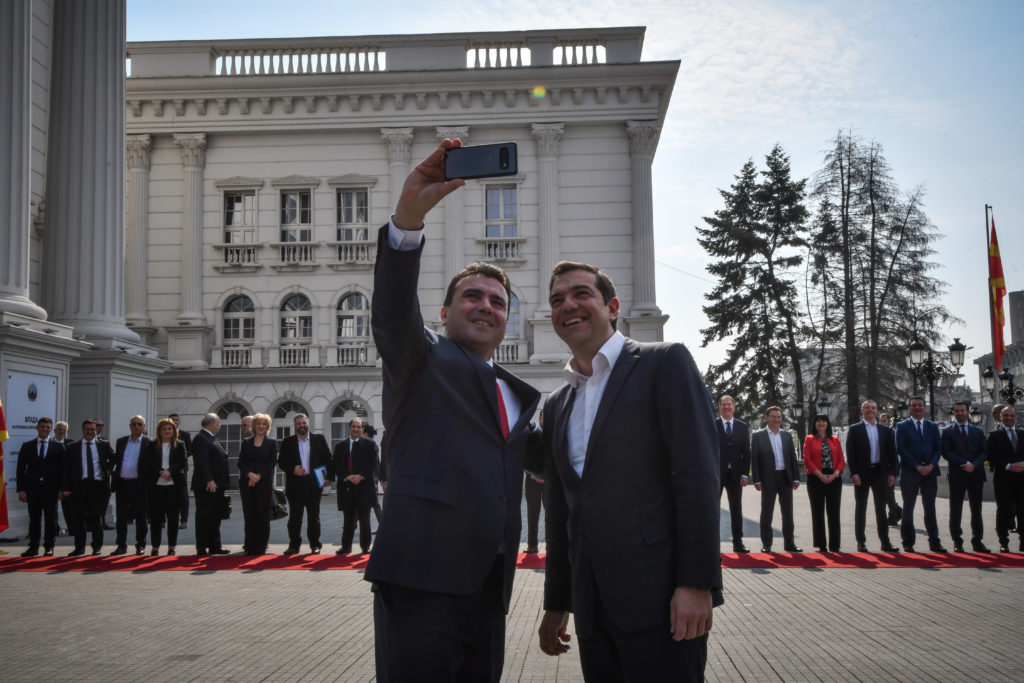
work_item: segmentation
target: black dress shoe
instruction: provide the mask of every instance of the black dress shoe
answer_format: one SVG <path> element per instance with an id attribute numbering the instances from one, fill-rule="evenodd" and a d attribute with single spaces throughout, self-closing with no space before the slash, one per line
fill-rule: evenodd
<path id="1" fill-rule="evenodd" d="M 142 544 L 137 544 L 136 547 L 136 555 L 143 555 L 145 546 Z"/>
<path id="2" fill-rule="evenodd" d="M 101 548 L 93 548 L 91 553 L 93 556 L 97 556 L 101 555 Z"/>
<path id="3" fill-rule="evenodd" d="M 980 541 L 972 542 L 972 547 L 975 552 L 984 553 L 991 553 L 991 550 Z"/>
<path id="4" fill-rule="evenodd" d="M 890 543 L 886 543 L 881 546 L 881 551 L 889 553 L 898 553 L 899 549 L 895 546 Z"/>
<path id="5" fill-rule="evenodd" d="M 738 553 L 749 553 L 751 549 L 741 543 L 733 543 L 733 552 Z"/>
<path id="6" fill-rule="evenodd" d="M 54 554 L 53 548 L 49 548 L 44 551 L 44 556 L 48 557 L 52 557 Z"/>
<path id="7" fill-rule="evenodd" d="M 1008 543 L 1001 543 L 999 547 L 999 551 L 1002 553 L 1008 553 L 1010 552 Z"/>
<path id="8" fill-rule="evenodd" d="M 76 548 L 67 554 L 68 557 L 72 557 L 83 556 L 85 553 L 84 549 L 80 549 Z"/>
<path id="9" fill-rule="evenodd" d="M 209 553 L 205 551 L 198 551 L 196 554 L 197 557 L 208 557 Z"/>
<path id="10" fill-rule="evenodd" d="M 157 547 L 152 547 L 150 555 L 153 556 L 159 556 L 159 548 Z"/>
<path id="11" fill-rule="evenodd" d="M 343 548 L 339 548 L 336 552 L 336 555 L 347 555 L 351 553 L 351 548 L 341 547 Z"/>
<path id="12" fill-rule="evenodd" d="M 948 553 L 948 550 L 938 542 L 929 544 L 930 551 L 936 553 Z"/>
<path id="13" fill-rule="evenodd" d="M 955 541 L 954 544 L 954 553 L 966 553 L 964 545 L 962 541 Z M 941 551 L 936 551 L 939 552 Z"/>
<path id="14" fill-rule="evenodd" d="M 113 556 L 123 555 L 127 553 L 127 547 L 124 545 L 119 545 L 109 554 Z"/>
<path id="15" fill-rule="evenodd" d="M 34 557 L 38 555 L 38 548 L 30 547 L 23 552 L 20 556 L 23 557 Z"/>
<path id="16" fill-rule="evenodd" d="M 857 546 L 857 552 L 864 553 L 870 552 L 869 551 L 867 547 L 866 544 L 860 543 Z"/>
<path id="17" fill-rule="evenodd" d="M 538 554 L 538 547 L 535 545 L 528 545 L 527 549 L 525 550 L 526 554 Z"/>
<path id="18" fill-rule="evenodd" d="M 216 549 L 210 549 L 210 555 L 228 555 L 232 552 L 230 550 L 223 548 Z"/>
<path id="19" fill-rule="evenodd" d="M 115 527 L 108 524 L 108 523 L 104 522 L 103 524 L 102 522 L 102 529 L 107 531 L 114 530 L 115 530 Z"/>
<path id="20" fill-rule="evenodd" d="M 288 556 L 297 554 L 299 550 L 298 547 L 289 545 L 282 554 L 283 555 Z"/>
<path id="21" fill-rule="evenodd" d="M 772 553 L 772 550 L 770 545 L 766 546 L 763 546 L 761 550 L 762 553 Z"/>
<path id="22" fill-rule="evenodd" d="M 784 551 L 794 553 L 799 553 L 803 552 L 803 549 L 799 547 L 794 544 L 790 545 L 784 546 Z"/>
<path id="23" fill-rule="evenodd" d="M 319 554 L 323 546 L 319 545 L 313 545 L 315 546 L 311 546 L 311 554 Z"/>
<path id="24" fill-rule="evenodd" d="M 827 547 L 822 546 L 817 548 L 817 551 L 822 554 L 826 554 L 829 552 L 827 548 Z"/>
<path id="25" fill-rule="evenodd" d="M 167 555 L 170 556 L 176 556 L 176 551 L 174 546 L 168 548 Z"/>
<path id="26" fill-rule="evenodd" d="M 904 543 L 902 547 L 903 547 L 904 552 L 914 553 L 915 551 L 914 546 L 911 544 Z"/>
<path id="27" fill-rule="evenodd" d="M 368 547 L 363 547 L 365 548 L 361 548 L 361 554 L 369 554 L 370 552 L 370 548 Z"/>

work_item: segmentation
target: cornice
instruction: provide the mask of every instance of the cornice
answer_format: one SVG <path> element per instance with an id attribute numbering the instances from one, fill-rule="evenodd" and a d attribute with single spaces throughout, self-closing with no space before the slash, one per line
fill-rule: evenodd
<path id="1" fill-rule="evenodd" d="M 327 185 L 333 187 L 361 187 L 374 186 L 378 180 L 376 176 L 371 176 L 356 174 L 345 174 L 331 177 L 326 180 Z"/>
<path id="2" fill-rule="evenodd" d="M 260 178 L 245 177 L 239 176 L 218 180 L 214 182 L 216 189 L 261 189 L 265 181 Z"/>
<path id="3" fill-rule="evenodd" d="M 311 188 L 318 187 L 321 181 L 318 177 L 295 175 L 271 179 L 270 183 L 273 188 Z"/>

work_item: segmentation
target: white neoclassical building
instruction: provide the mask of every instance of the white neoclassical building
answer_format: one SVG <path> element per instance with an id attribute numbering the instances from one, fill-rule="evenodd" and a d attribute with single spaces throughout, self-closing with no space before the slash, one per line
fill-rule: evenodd
<path id="1" fill-rule="evenodd" d="M 436 327 L 447 280 L 467 263 L 481 259 L 499 264 L 510 274 L 515 298 L 499 360 L 546 393 L 558 385 L 568 352 L 551 330 L 546 295 L 549 271 L 562 258 L 595 262 L 617 283 L 624 313 L 619 329 L 639 340 L 660 340 L 665 319 L 655 300 L 651 164 L 680 62 L 642 62 L 643 27 L 574 30 L 122 44 L 128 65 L 116 55 L 99 65 L 92 53 L 70 59 L 122 99 L 114 120 L 87 129 L 49 112 L 49 144 L 39 136 L 32 109 L 22 133 L 30 159 L 13 169 L 32 190 L 7 240 L 13 248 L 3 256 L 23 269 L 13 283 L 0 284 L 0 324 L 14 315 L 41 334 L 48 323 L 64 357 L 64 416 L 99 415 L 115 426 L 128 420 L 116 386 L 100 401 L 76 389 L 88 375 L 118 370 L 84 363 L 105 347 L 151 386 L 144 412 L 150 418 L 174 412 L 194 431 L 203 412 L 220 412 L 229 444 L 237 440 L 240 416 L 266 411 L 285 435 L 295 412 L 308 412 L 314 428 L 337 440 L 353 414 L 381 426 L 381 369 L 368 327 L 377 229 L 387 221 L 408 170 L 446 137 L 461 137 L 466 144 L 516 141 L 520 173 L 512 177 L 471 181 L 429 215 L 419 294 L 426 323 Z M 81 27 L 99 20 L 123 31 L 123 0 L 95 3 L 14 1 L 3 9 L 29 15 L 18 24 L 3 23 L 6 34 L 21 26 L 56 59 L 66 48 L 56 32 L 63 29 L 88 45 L 102 40 Z M 23 70 L 30 81 L 47 81 L 53 109 L 82 75 L 41 74 L 31 54 Z M 89 230 L 66 213 L 93 210 L 90 195 L 102 183 L 111 208 Z M 108 302 L 112 320 L 97 321 L 81 304 L 94 295 Z M 51 278 L 48 264 L 56 254 L 68 265 Z"/>

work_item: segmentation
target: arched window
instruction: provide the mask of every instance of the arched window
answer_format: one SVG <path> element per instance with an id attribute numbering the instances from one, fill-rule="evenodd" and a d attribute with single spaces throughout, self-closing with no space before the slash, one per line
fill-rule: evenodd
<path id="1" fill-rule="evenodd" d="M 308 299 L 300 294 L 293 294 L 285 300 L 280 309 L 280 338 L 283 343 L 309 343 L 312 339 L 312 308 Z"/>
<path id="2" fill-rule="evenodd" d="M 348 427 L 351 420 L 356 417 L 366 421 L 368 417 L 369 413 L 365 403 L 357 399 L 352 400 L 346 399 L 337 404 L 331 414 L 331 441 L 332 445 L 349 437 Z"/>
<path id="3" fill-rule="evenodd" d="M 276 407 L 272 416 L 273 420 L 273 426 L 276 439 L 280 440 L 292 434 L 294 417 L 300 413 L 309 415 L 309 411 L 307 407 L 296 401 L 292 400 L 288 400 L 283 402 Z"/>
<path id="4" fill-rule="evenodd" d="M 248 296 L 240 295 L 234 297 L 228 301 L 223 310 L 224 341 L 225 345 L 248 344 L 254 343 L 255 338 L 255 309 L 252 301 Z"/>
<path id="5" fill-rule="evenodd" d="M 242 405 L 236 402 L 228 402 L 220 406 L 216 412 L 221 421 L 217 438 L 228 453 L 229 473 L 232 488 L 236 488 L 238 475 L 237 460 L 242 438 L 241 433 L 241 419 L 249 414 L 248 410 Z"/>
<path id="6" fill-rule="evenodd" d="M 350 340 L 364 340 L 370 337 L 370 325 L 369 304 L 365 296 L 359 293 L 353 293 L 344 297 L 339 303 L 337 310 L 337 338 L 338 342 Z"/>

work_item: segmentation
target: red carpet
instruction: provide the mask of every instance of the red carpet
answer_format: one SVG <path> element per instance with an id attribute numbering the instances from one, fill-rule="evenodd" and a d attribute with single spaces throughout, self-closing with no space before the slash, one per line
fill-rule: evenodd
<path id="1" fill-rule="evenodd" d="M 99 556 L 34 558 L 0 557 L 0 572 L 30 571 L 43 572 L 86 571 L 91 572 L 122 571 L 169 571 L 360 570 L 365 569 L 369 555 L 338 556 L 334 554 L 248 557 L 237 555 L 200 557 L 186 555 L 153 557 L 147 556 Z M 1024 554 L 961 554 L 913 553 L 885 554 L 859 553 L 778 553 L 772 554 L 754 553 L 746 554 L 722 553 L 722 567 L 728 569 L 831 569 L 857 568 L 861 569 L 888 568 L 1024 568 Z M 544 556 L 519 554 L 517 568 L 527 570 L 544 569 Z"/>

